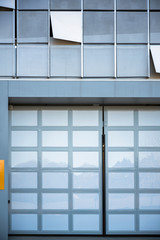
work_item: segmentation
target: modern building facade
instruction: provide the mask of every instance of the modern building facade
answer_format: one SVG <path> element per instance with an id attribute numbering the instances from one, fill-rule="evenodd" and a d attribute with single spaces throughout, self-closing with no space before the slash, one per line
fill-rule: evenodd
<path id="1" fill-rule="evenodd" d="M 160 55 L 160 0 L 5 0 L 0 0 L 0 160 L 0 240 L 7 240 L 9 235 L 109 235 L 160 235 L 160 230 Z M 4 173 L 4 189 L 3 186 L 3 171 L 3 159 L 5 164 Z"/>

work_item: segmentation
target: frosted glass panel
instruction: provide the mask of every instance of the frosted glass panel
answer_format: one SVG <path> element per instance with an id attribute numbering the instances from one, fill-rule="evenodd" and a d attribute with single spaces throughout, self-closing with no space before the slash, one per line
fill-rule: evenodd
<path id="1" fill-rule="evenodd" d="M 121 193 L 123 194 L 111 193 L 113 194 L 109 194 L 109 209 L 112 210 L 112 209 L 117 210 L 123 210 L 134 209 L 134 194 L 127 194 Z"/>
<path id="2" fill-rule="evenodd" d="M 41 76 L 44 77 L 48 76 L 48 45 L 43 44 L 26 44 L 20 45 L 20 43 L 17 47 L 17 75 L 20 76 L 26 76 L 37 77 Z"/>
<path id="3" fill-rule="evenodd" d="M 47 168 L 64 168 L 68 167 L 68 152 L 42 152 L 42 167 Z"/>
<path id="4" fill-rule="evenodd" d="M 79 111 L 73 111 L 73 126 L 98 126 L 99 124 L 99 112 L 97 111 L 88 111 L 90 110 L 83 111 L 77 110 Z"/>
<path id="5" fill-rule="evenodd" d="M 36 147 L 37 145 L 37 132 L 35 131 L 12 131 L 11 134 L 11 146 L 14 147 Z"/>
<path id="6" fill-rule="evenodd" d="M 139 111 L 139 126 L 160 126 L 160 111 Z"/>
<path id="7" fill-rule="evenodd" d="M 134 145 L 134 135 L 132 131 L 108 131 L 108 146 L 111 147 L 133 147 Z"/>
<path id="8" fill-rule="evenodd" d="M 140 230 L 143 231 L 160 231 L 160 214 L 155 214 L 157 215 L 151 214 L 141 214 L 140 217 Z"/>
<path id="9" fill-rule="evenodd" d="M 37 166 L 37 152 L 22 152 L 18 151 L 20 152 L 12 152 L 11 155 L 11 167 L 14 168 L 36 168 Z"/>
<path id="10" fill-rule="evenodd" d="M 49 0 L 26 0 L 28 1 L 24 0 L 18 0 L 18 9 L 28 9 L 26 10 L 31 9 L 36 9 L 34 10 L 39 9 L 48 9 L 49 4 L 48 1 Z"/>
<path id="11" fill-rule="evenodd" d="M 140 202 L 139 203 L 140 209 L 153 210 L 155 209 L 160 210 L 160 194 L 140 194 L 139 199 Z"/>
<path id="12" fill-rule="evenodd" d="M 87 77 L 113 77 L 114 75 L 114 47 L 111 45 L 103 45 L 105 44 L 97 45 L 92 45 L 86 44 L 88 45 L 84 45 L 84 76 Z"/>
<path id="13" fill-rule="evenodd" d="M 95 12 L 84 12 L 84 43 L 112 43 L 114 40 L 113 29 L 114 31 L 114 13 L 112 12 L 104 12 L 96 11 L 98 12 L 93 11 Z"/>
<path id="14" fill-rule="evenodd" d="M 160 147 L 160 131 L 139 131 L 139 146 L 142 147 Z"/>
<path id="15" fill-rule="evenodd" d="M 134 153 L 132 152 L 108 152 L 108 167 L 111 168 L 130 168 L 134 167 Z"/>
<path id="16" fill-rule="evenodd" d="M 64 209 L 68 209 L 68 194 L 58 193 L 44 193 L 42 196 L 42 208 L 45 209 L 60 209 L 60 210 Z"/>
<path id="17" fill-rule="evenodd" d="M 120 111 L 108 111 L 108 126 L 133 126 L 133 111 L 122 111 L 118 110 Z"/>
<path id="18" fill-rule="evenodd" d="M 67 231 L 68 229 L 68 215 L 66 214 L 43 214 L 42 217 L 42 230 L 47 231 Z"/>
<path id="19" fill-rule="evenodd" d="M 45 147 L 67 147 L 68 145 L 68 132 L 66 131 L 43 131 L 42 134 L 42 146 Z"/>
<path id="20" fill-rule="evenodd" d="M 75 188 L 82 189 L 80 188 L 85 189 L 95 189 L 99 188 L 99 175 L 98 173 L 88 172 L 90 173 L 80 172 L 76 172 L 78 173 L 73 173 L 73 187 Z"/>
<path id="21" fill-rule="evenodd" d="M 147 12 L 117 12 L 117 42 L 120 43 L 147 43 L 147 20 Z"/>
<path id="22" fill-rule="evenodd" d="M 109 231 L 134 231 L 134 215 L 130 214 L 125 214 L 127 215 L 121 214 L 115 214 L 113 215 L 109 215 Z"/>
<path id="23" fill-rule="evenodd" d="M 81 0 L 60 0 L 62 1 L 56 0 L 51 0 L 51 9 L 56 10 L 80 10 L 81 8 Z"/>
<path id="24" fill-rule="evenodd" d="M 84 0 L 84 9 L 91 10 L 91 9 L 104 10 L 113 10 L 114 8 L 114 0 Z"/>
<path id="25" fill-rule="evenodd" d="M 68 111 L 61 110 L 57 111 L 59 110 L 45 110 L 43 111 L 42 112 L 42 125 L 45 126 L 68 126 Z"/>
<path id="26" fill-rule="evenodd" d="M 159 189 L 160 187 L 160 173 L 140 173 L 139 176 L 139 182 L 140 188 L 141 188 L 148 189 L 146 188 L 155 189 Z"/>
<path id="27" fill-rule="evenodd" d="M 76 215 L 77 214 L 73 215 L 73 230 L 76 231 L 99 231 L 99 215 L 97 214 L 78 214 Z"/>
<path id="28" fill-rule="evenodd" d="M 37 173 L 33 172 L 18 172 L 16 173 L 11 173 L 11 188 L 19 189 L 21 188 L 25 188 L 25 189 L 29 188 L 34 189 L 32 188 L 37 188 Z"/>
<path id="29" fill-rule="evenodd" d="M 36 214 L 12 214 L 11 217 L 11 229 L 17 231 L 15 230 L 20 231 L 36 231 L 38 226 L 37 226 L 38 221 L 37 216 Z"/>
<path id="30" fill-rule="evenodd" d="M 160 152 L 139 152 L 139 167 L 144 168 L 160 168 Z"/>
<path id="31" fill-rule="evenodd" d="M 12 111 L 11 114 L 11 125 L 14 126 L 37 126 L 37 111 L 30 111 L 24 110 L 26 111 Z"/>
<path id="32" fill-rule="evenodd" d="M 150 42 L 153 43 L 160 43 L 160 25 L 156 23 L 160 21 L 160 12 L 150 12 Z"/>
<path id="33" fill-rule="evenodd" d="M 42 187 L 45 188 L 49 189 L 51 188 L 55 189 L 62 188 L 68 188 L 68 173 L 63 173 L 55 172 L 53 173 L 42 173 Z"/>
<path id="34" fill-rule="evenodd" d="M 92 209 L 94 210 L 99 209 L 99 194 L 95 193 L 86 194 L 82 193 L 77 193 L 73 194 L 73 209 Z"/>
<path id="35" fill-rule="evenodd" d="M 76 168 L 98 168 L 99 166 L 99 152 L 73 152 L 73 167 Z"/>
<path id="36" fill-rule="evenodd" d="M 12 193 L 11 196 L 11 209 L 25 209 L 23 210 L 30 209 L 37 209 L 37 194 L 35 193 Z"/>
<path id="37" fill-rule="evenodd" d="M 117 48 L 117 76 L 120 77 L 147 77 L 148 75 L 148 50 L 146 45 L 118 45 Z"/>
<path id="38" fill-rule="evenodd" d="M 111 173 L 107 174 L 109 175 L 108 182 L 109 180 L 109 188 L 112 189 L 110 188 L 116 189 L 114 188 L 123 189 L 133 189 L 134 187 L 134 174 L 132 173 L 122 172 L 124 173 Z"/>
<path id="39" fill-rule="evenodd" d="M 76 147 L 98 147 L 99 145 L 99 132 L 97 131 L 73 131 L 73 146 Z"/>
<path id="40" fill-rule="evenodd" d="M 32 42 L 47 42 L 48 40 L 48 12 L 46 11 L 19 11 L 17 12 L 18 16 L 18 34 L 17 38 L 18 42 L 22 43 L 25 42 L 25 43 Z"/>
<path id="41" fill-rule="evenodd" d="M 13 43 L 13 36 L 14 32 L 12 31 L 14 31 L 13 24 L 13 17 L 14 19 L 13 11 L 0 11 L 0 43 Z"/>
<path id="42" fill-rule="evenodd" d="M 54 45 L 56 46 L 51 46 L 51 76 L 55 76 L 72 77 L 80 77 L 81 75 L 81 50 L 80 45 L 70 45 L 72 46 L 66 45 Z M 71 37 L 70 35 L 69 33 L 69 37 Z"/>

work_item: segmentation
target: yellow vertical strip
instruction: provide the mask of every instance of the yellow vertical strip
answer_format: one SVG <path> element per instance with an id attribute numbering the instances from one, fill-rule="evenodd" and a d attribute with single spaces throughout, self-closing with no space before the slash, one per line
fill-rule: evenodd
<path id="1" fill-rule="evenodd" d="M 0 160 L 0 190 L 4 190 L 4 160 Z"/>

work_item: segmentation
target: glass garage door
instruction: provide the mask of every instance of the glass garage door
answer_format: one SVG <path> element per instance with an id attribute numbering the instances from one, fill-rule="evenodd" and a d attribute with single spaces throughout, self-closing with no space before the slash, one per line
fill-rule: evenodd
<path id="1" fill-rule="evenodd" d="M 9 234 L 102 234 L 102 185 L 101 142 L 102 126 L 101 111 L 96 108 L 24 108 L 22 109 L 17 107 L 10 111 L 10 150 L 9 199 Z"/>
<path id="2" fill-rule="evenodd" d="M 156 108 L 119 108 L 109 108 L 105 107 L 105 135 L 106 149 L 105 153 L 106 159 L 106 234 L 160 234 L 160 110 Z"/>

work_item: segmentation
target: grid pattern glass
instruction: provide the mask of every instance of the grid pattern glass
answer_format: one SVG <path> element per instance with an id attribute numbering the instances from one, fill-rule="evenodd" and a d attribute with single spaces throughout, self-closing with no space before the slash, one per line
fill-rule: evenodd
<path id="1" fill-rule="evenodd" d="M 10 160 L 10 172 L 9 176 L 10 186 L 10 199 L 9 210 L 10 214 L 9 221 L 9 230 L 11 234 L 89 234 L 102 234 L 102 194 L 101 133 L 102 125 L 101 112 L 99 108 L 47 108 L 40 108 L 38 109 L 34 108 L 16 108 L 10 111 L 10 141 L 11 145 Z M 78 140 L 79 144 L 74 143 L 74 133 L 78 133 Z M 24 117 L 27 112 L 31 118 Z M 94 138 L 94 141 L 90 141 L 89 137 Z M 86 143 L 82 140 L 88 137 Z"/>

